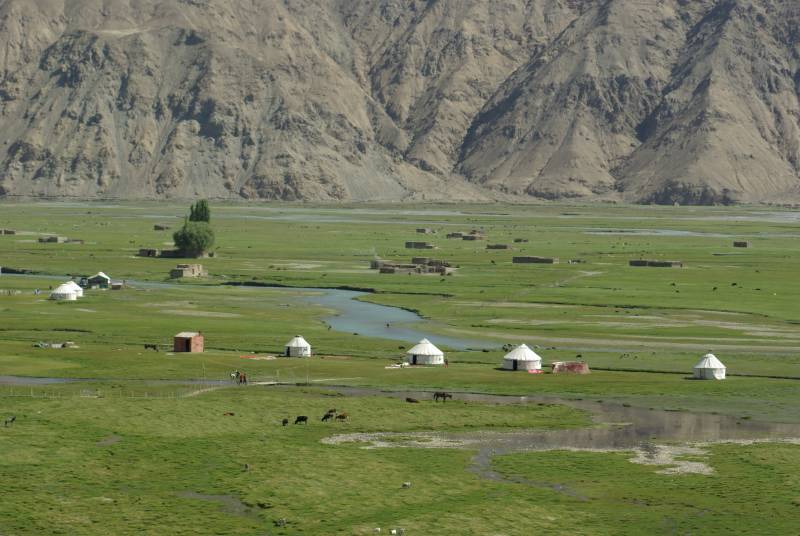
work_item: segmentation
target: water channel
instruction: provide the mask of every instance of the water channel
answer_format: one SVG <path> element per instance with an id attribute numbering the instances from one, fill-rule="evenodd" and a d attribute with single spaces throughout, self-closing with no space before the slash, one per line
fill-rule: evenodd
<path id="1" fill-rule="evenodd" d="M 434 334 L 425 329 L 429 322 L 415 313 L 398 307 L 387 306 L 360 300 L 368 292 L 338 289 L 293 287 L 238 286 L 236 288 L 249 290 L 253 292 L 298 292 L 303 293 L 298 299 L 306 303 L 322 307 L 332 311 L 331 315 L 322 319 L 335 331 L 370 337 L 401 341 L 409 345 L 415 344 L 423 338 L 427 338 L 436 345 L 457 350 L 493 348 L 501 346 L 499 342 L 490 340 L 468 339 Z M 181 290 L 195 292 L 197 287 L 166 282 L 126 280 L 127 284 L 133 288 Z M 21 277 L 45 279 L 51 281 L 69 280 L 69 276 L 60 276 L 29 274 L 3 274 L 2 277 Z"/>

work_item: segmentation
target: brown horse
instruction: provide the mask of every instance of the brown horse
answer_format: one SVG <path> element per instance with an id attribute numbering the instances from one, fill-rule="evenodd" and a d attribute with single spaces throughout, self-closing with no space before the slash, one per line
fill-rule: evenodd
<path id="1" fill-rule="evenodd" d="M 343 412 L 337 415 L 336 415 L 335 419 L 338 421 L 343 422 L 347 421 L 349 417 L 348 414 Z"/>

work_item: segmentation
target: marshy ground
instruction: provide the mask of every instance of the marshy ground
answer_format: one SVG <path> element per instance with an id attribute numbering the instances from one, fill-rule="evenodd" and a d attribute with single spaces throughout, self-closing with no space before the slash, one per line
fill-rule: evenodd
<path id="1" fill-rule="evenodd" d="M 17 415 L 17 422 L 0 430 L 4 499 L 0 505 L 0 534 L 133 534 L 371 534 L 375 527 L 403 527 L 407 534 L 671 534 L 791 534 L 797 518 L 799 447 L 800 350 L 797 221 L 793 212 L 752 208 L 498 206 L 337 209 L 309 207 L 212 206 L 218 246 L 214 258 L 202 259 L 210 277 L 194 281 L 165 280 L 177 260 L 135 257 L 139 247 L 161 247 L 171 236 L 152 229 L 155 222 L 180 223 L 185 206 L 88 204 L 3 204 L 0 225 L 19 234 L 0 236 L 0 264 L 35 274 L 0 278 L 0 416 Z M 424 253 L 459 266 L 452 277 L 380 274 L 368 267 L 374 257 L 407 261 L 420 253 L 402 248 L 418 226 L 438 231 L 424 238 L 440 248 Z M 581 357 L 594 369 L 590 376 L 533 375 L 498 371 L 505 344 L 534 344 L 546 362 Z M 91 291 L 76 303 L 48 302 L 46 289 L 70 275 L 101 271 L 134 283 L 123 291 Z M 449 368 L 387 369 L 423 334 L 447 350 Z M 711 349 L 728 365 L 729 379 L 722 382 L 690 381 L 691 366 Z M 207 351 L 198 355 L 170 353 L 171 336 L 185 330 L 204 331 Z M 310 341 L 318 357 L 309 360 L 269 359 L 297 332 Z M 636 257 L 683 261 L 684 268 L 629 268 Z M 556 265 L 512 265 L 515 254 L 560 257 Z M 470 242 L 443 238 L 448 231 L 482 229 L 489 240 Z M 58 234 L 85 240 L 85 244 L 39 244 L 36 236 Z M 332 407 L 351 415 L 347 422 L 321 423 L 321 416 Z M 228 375 L 235 369 L 247 371 L 251 386 L 233 386 Z M 365 294 L 333 296 L 315 288 L 363 288 Z M 457 395 L 452 402 L 434 404 L 429 393 L 444 389 Z M 34 343 L 70 340 L 77 348 L 37 348 Z M 281 426 L 281 419 L 309 415 L 309 425 Z M 486 250 L 486 243 L 510 243 L 513 250 Z M 733 239 L 749 240 L 750 248 L 732 248 Z M 162 344 L 161 351 L 144 350 L 143 344 Z M 275 382 L 309 386 L 274 387 Z"/>

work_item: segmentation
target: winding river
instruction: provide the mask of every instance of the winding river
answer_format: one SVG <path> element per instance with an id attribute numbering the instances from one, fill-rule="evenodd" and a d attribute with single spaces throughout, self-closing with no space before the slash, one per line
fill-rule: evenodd
<path id="1" fill-rule="evenodd" d="M 401 308 L 383 305 L 360 300 L 368 292 L 338 289 L 301 287 L 274 287 L 241 285 L 236 288 L 249 289 L 254 292 L 300 292 L 304 294 L 298 300 L 333 311 L 331 315 L 323 319 L 332 330 L 362 336 L 401 341 L 407 344 L 414 344 L 423 338 L 427 338 L 436 345 L 456 350 L 495 348 L 501 346 L 499 342 L 490 340 L 470 339 L 438 335 L 426 329 L 431 323 L 415 313 Z M 127 284 L 134 288 L 153 289 L 190 290 L 194 291 L 196 287 L 166 282 L 150 281 L 126 280 Z M 32 274 L 3 274 L 2 277 L 18 277 L 35 278 L 57 281 L 67 280 L 70 276 L 59 276 Z"/>

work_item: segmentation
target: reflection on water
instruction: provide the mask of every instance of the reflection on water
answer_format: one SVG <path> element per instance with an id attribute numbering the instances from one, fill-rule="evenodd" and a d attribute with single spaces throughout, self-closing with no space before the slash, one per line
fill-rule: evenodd
<path id="1" fill-rule="evenodd" d="M 800 438 L 800 424 L 791 424 L 762 422 L 730 416 L 682 411 L 670 411 L 629 407 L 622 405 L 570 400 L 553 397 L 492 395 L 469 393 L 453 393 L 455 402 L 461 401 L 500 404 L 522 404 L 539 403 L 562 404 L 584 410 L 592 414 L 595 427 L 555 430 L 529 430 L 509 432 L 475 432 L 453 433 L 442 432 L 402 433 L 397 437 L 424 439 L 433 437 L 447 445 L 463 445 L 479 449 L 489 449 L 493 455 L 521 451 L 568 449 L 597 449 L 624 450 L 637 448 L 644 442 L 684 442 L 688 443 L 742 440 L 787 439 Z M 337 392 L 350 396 L 386 396 L 403 399 L 409 397 L 424 400 L 431 400 L 431 391 L 382 391 L 378 389 L 346 387 L 335 387 Z M 385 440 L 394 434 L 364 434 L 363 441 Z"/>

